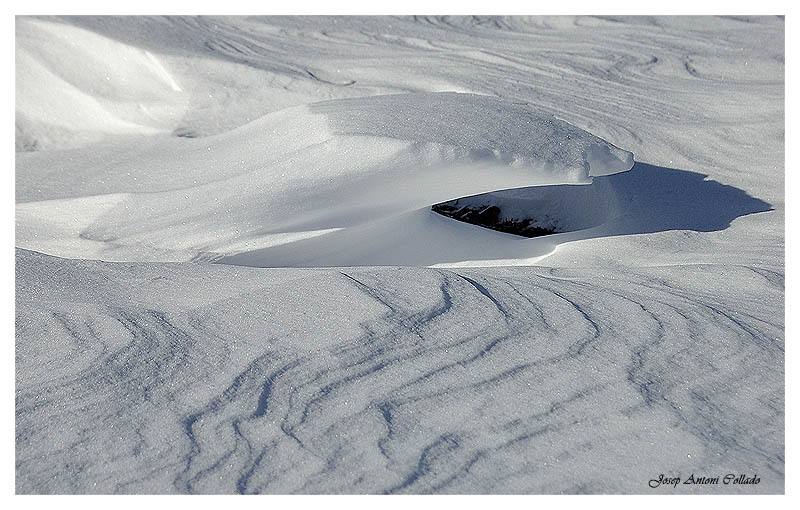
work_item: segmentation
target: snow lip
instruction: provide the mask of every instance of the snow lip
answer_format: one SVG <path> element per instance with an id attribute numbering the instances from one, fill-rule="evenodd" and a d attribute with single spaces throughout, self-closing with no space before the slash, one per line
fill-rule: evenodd
<path id="1" fill-rule="evenodd" d="M 595 177 L 611 175 L 631 170 L 635 162 L 633 153 L 619 148 L 607 142 L 606 145 L 593 145 L 586 149 L 584 154 L 586 165 L 586 169 L 590 177 Z"/>

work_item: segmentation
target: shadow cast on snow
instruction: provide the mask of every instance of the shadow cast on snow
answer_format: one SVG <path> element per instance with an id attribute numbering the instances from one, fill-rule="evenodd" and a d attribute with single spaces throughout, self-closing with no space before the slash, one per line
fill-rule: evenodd
<path id="1" fill-rule="evenodd" d="M 620 235 L 654 233 L 672 230 L 690 230 L 700 232 L 720 231 L 728 228 L 733 220 L 746 215 L 773 210 L 772 205 L 750 195 L 741 189 L 712 180 L 706 180 L 707 175 L 691 171 L 668 168 L 637 162 L 630 171 L 594 179 L 598 185 L 606 180 L 616 195 L 619 209 L 613 223 L 618 230 L 607 235 Z"/>

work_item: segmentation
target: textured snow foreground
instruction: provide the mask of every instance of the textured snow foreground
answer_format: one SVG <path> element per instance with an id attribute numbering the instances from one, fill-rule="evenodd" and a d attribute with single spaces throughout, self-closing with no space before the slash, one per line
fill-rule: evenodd
<path id="1" fill-rule="evenodd" d="M 16 18 L 16 489 L 21 493 L 776 493 L 784 491 L 784 23 L 780 18 L 83 18 Z M 563 232 L 531 240 L 469 225 L 431 212 L 430 205 L 456 199 L 476 207 L 496 205 L 505 219 L 530 219 Z M 720 477 L 719 485 L 649 486 L 660 476 Z M 759 478 L 759 484 L 722 484 L 728 473 Z"/>

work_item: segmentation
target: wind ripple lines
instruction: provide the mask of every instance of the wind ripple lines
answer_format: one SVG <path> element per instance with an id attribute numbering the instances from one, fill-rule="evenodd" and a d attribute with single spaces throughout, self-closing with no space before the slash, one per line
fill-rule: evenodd
<path id="1" fill-rule="evenodd" d="M 223 271 L 250 321 L 245 330 L 233 307 L 195 302 L 205 291 L 203 278 L 176 280 L 170 291 L 181 305 L 154 302 L 142 288 L 157 269 L 120 269 L 112 264 L 43 259 L 77 278 L 96 264 L 106 271 L 126 271 L 132 304 L 123 310 L 102 299 L 101 282 L 80 307 L 45 295 L 36 300 L 17 296 L 18 383 L 16 397 L 16 490 L 33 493 L 520 493 L 644 492 L 648 478 L 666 466 L 678 472 L 726 470 L 741 465 L 763 477 L 757 491 L 780 491 L 783 483 L 783 331 L 762 308 L 741 305 L 722 286 L 705 285 L 717 298 L 706 300 L 695 286 L 714 266 L 687 266 L 677 273 L 649 267 L 598 276 L 586 270 L 511 268 L 448 270 L 388 267 L 308 270 L 333 298 L 314 300 L 307 314 L 356 325 L 348 329 L 329 319 L 291 334 L 276 318 L 288 312 L 298 288 L 270 285 L 268 302 L 259 287 L 300 270 L 262 269 L 254 286 L 251 271 L 213 266 L 194 268 L 209 277 Z M 762 270 L 727 268 L 736 279 L 748 275 L 766 305 L 780 305 L 783 291 Z M 53 364 L 78 346 L 89 353 L 72 364 Z M 644 478 L 617 476 L 607 465 L 619 466 Z M 23 271 L 30 262 L 24 256 L 17 261 Z M 45 285 L 38 292 L 58 292 Z"/>

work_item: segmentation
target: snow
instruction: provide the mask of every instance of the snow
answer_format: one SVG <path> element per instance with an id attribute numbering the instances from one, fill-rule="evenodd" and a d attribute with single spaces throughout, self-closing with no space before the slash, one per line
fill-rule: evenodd
<path id="1" fill-rule="evenodd" d="M 17 62 L 16 85 L 17 149 L 33 142 L 35 148 L 46 148 L 79 145 L 109 134 L 150 134 L 165 130 L 182 112 L 185 99 L 180 95 L 181 89 L 161 63 L 153 54 L 79 28 L 32 19 L 22 18 L 16 22 Z"/>
<path id="2" fill-rule="evenodd" d="M 760 475 L 760 485 L 678 486 L 676 493 L 784 492 L 784 21 L 780 18 L 277 17 L 112 17 L 16 18 L 16 491 L 29 493 L 651 493 L 647 481 L 660 475 Z M 429 206 L 456 199 L 463 205 L 498 206 L 504 219 L 530 219 L 559 233 L 530 239 L 469 225 L 434 213 Z"/>
<path id="3" fill-rule="evenodd" d="M 257 266 L 387 264 L 422 265 L 496 257 L 495 243 L 511 244 L 512 254 L 539 255 L 543 249 L 519 247 L 515 240 L 492 234 L 483 234 L 488 251 L 429 215 L 429 205 L 471 194 L 530 185 L 591 183 L 592 178 L 628 170 L 633 166 L 633 155 L 529 105 L 479 95 L 451 93 L 417 93 L 327 101 L 274 112 L 224 134 L 191 140 L 174 137 L 147 149 L 148 159 L 134 156 L 110 170 L 104 158 L 97 161 L 99 167 L 77 170 L 100 181 L 88 191 L 73 171 L 54 174 L 47 168 L 48 190 L 40 192 L 50 199 L 25 202 L 18 207 L 18 246 L 57 255 L 94 259 L 183 261 L 204 257 Z M 34 187 L 39 161 L 31 157 L 31 168 L 25 162 L 20 194 Z M 93 222 L 68 231 L 62 229 L 63 216 L 85 217 L 90 209 Z M 315 237 L 313 250 L 294 241 Z M 92 195 L 57 199 L 59 195 L 88 193 Z M 168 161 L 180 161 L 180 176 Z M 314 232 L 336 232 L 318 237 Z"/>

